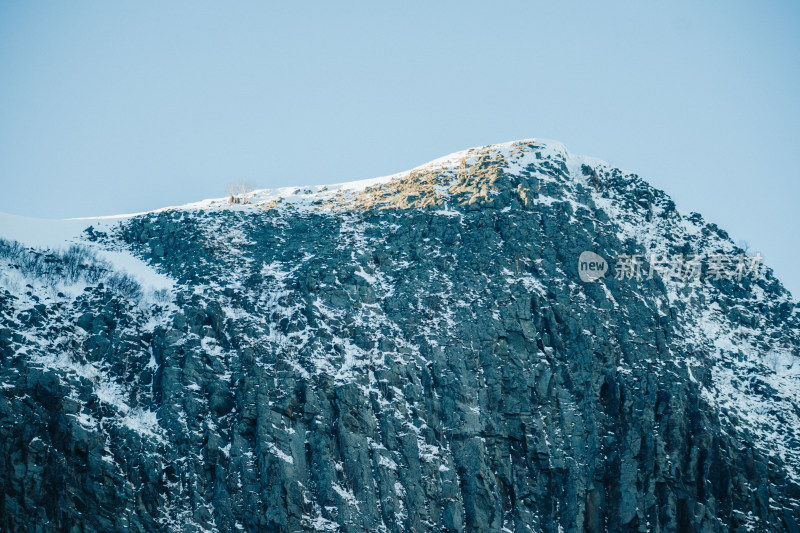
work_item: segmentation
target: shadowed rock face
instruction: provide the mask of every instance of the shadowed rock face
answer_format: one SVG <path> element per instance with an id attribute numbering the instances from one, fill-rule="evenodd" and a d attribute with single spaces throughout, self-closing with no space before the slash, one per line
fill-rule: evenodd
<path id="1" fill-rule="evenodd" d="M 559 144 L 524 141 L 467 151 L 356 193 L 331 192 L 300 205 L 275 200 L 227 209 L 177 209 L 134 217 L 107 233 L 88 232 L 87 243 L 136 255 L 176 280 L 175 291 L 152 300 L 125 284 L 89 280 L 80 296 L 37 297 L 36 287 L 0 287 L 0 529 L 10 531 L 685 531 L 798 531 L 800 501 L 799 316 L 791 297 L 763 266 L 756 279 L 681 281 L 615 279 L 613 270 L 593 284 L 579 280 L 577 257 L 588 249 L 607 259 L 626 253 L 705 254 L 736 251 L 726 234 L 697 215 L 682 217 L 667 196 L 637 178 L 595 160 L 571 156 Z M 24 253 L 18 250 L 2 263 L 30 277 Z M 67 261 L 54 253 L 50 264 Z"/>

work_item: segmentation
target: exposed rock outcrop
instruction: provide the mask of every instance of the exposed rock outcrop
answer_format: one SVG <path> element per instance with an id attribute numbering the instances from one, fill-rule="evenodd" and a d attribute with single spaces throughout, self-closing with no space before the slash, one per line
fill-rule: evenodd
<path id="1" fill-rule="evenodd" d="M 577 257 L 586 249 L 609 259 L 623 254 L 703 255 L 740 252 L 717 226 L 680 214 L 666 195 L 637 178 L 595 160 L 571 156 L 560 145 L 532 140 L 470 150 L 353 192 L 337 188 L 300 193 L 302 200 L 249 197 L 249 204 L 177 208 L 130 218 L 109 230 L 92 228 L 91 245 L 135 255 L 175 281 L 172 291 L 153 296 L 112 275 L 113 267 L 87 255 L 70 280 L 86 290 L 60 292 L 57 275 L 44 284 L 29 254 L 43 254 L 50 273 L 71 260 L 53 252 L 4 249 L 2 269 L 15 275 L 0 279 L 0 529 L 8 531 L 703 531 L 797 531 L 800 520 L 800 318 L 797 306 L 767 268 L 740 280 L 615 279 L 614 272 L 591 284 L 578 278 Z"/>

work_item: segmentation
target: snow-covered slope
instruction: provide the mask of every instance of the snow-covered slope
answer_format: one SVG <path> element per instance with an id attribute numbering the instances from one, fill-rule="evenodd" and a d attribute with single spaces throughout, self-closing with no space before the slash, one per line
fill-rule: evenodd
<path id="1" fill-rule="evenodd" d="M 6 461 L 0 464 L 0 528 L 15 530 L 33 522 L 57 530 L 81 520 L 91 529 L 183 530 L 476 531 L 793 531 L 800 511 L 800 308 L 765 265 L 739 280 L 709 276 L 709 257 L 742 255 L 725 233 L 698 215 L 680 213 L 668 196 L 637 177 L 595 159 L 572 155 L 558 142 L 531 139 L 465 150 L 393 176 L 336 185 L 264 190 L 133 215 L 60 221 L 0 216 L 0 441 Z M 621 257 L 647 254 L 705 261 L 697 278 L 622 277 Z M 590 250 L 610 263 L 605 278 L 582 282 L 577 257 Z"/>

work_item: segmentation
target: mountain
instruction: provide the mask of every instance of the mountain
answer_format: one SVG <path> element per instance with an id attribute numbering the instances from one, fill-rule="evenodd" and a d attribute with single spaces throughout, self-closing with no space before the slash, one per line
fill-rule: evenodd
<path id="1" fill-rule="evenodd" d="M 668 196 L 636 176 L 591 158 L 574 156 L 557 142 L 526 140 L 466 150 L 394 176 L 347 184 L 263 191 L 117 218 L 53 221 L 0 217 L 0 523 L 2 531 L 535 531 L 782 531 L 797 532 L 800 519 L 800 308 L 768 268 L 735 246 L 725 232 L 696 214 L 682 215 Z M 684 269 L 672 275 L 659 267 L 667 259 Z M 651 270 L 630 271 L 632 258 Z"/>

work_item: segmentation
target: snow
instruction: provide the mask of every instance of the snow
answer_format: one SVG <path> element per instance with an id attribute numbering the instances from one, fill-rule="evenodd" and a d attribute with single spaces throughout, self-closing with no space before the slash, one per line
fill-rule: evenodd
<path id="1" fill-rule="evenodd" d="M 396 471 L 398 467 L 396 463 L 392 459 L 387 457 L 383 455 L 379 455 L 378 465 L 383 466 Z"/>
<path id="2" fill-rule="evenodd" d="M 155 412 L 137 407 L 132 407 L 127 403 L 124 388 L 111 377 L 106 370 L 91 363 L 81 363 L 74 360 L 65 352 L 55 354 L 33 355 L 30 359 L 32 363 L 39 365 L 46 370 L 57 370 L 87 381 L 91 384 L 94 396 L 102 402 L 115 408 L 116 414 L 116 421 L 127 428 L 145 436 L 152 437 L 159 441 L 163 440 L 162 431 L 158 424 L 157 416 Z M 81 413 L 77 418 L 84 427 L 91 427 L 95 425 L 93 417 Z"/>
<path id="3" fill-rule="evenodd" d="M 294 461 L 293 457 L 287 454 L 282 451 L 273 443 L 268 443 L 267 447 L 271 454 L 277 457 L 288 464 L 293 465 Z"/>
<path id="4" fill-rule="evenodd" d="M 359 270 L 354 272 L 354 274 L 359 276 L 366 280 L 369 284 L 374 284 L 378 281 L 376 277 L 364 271 L 363 267 L 360 267 Z"/>
<path id="5" fill-rule="evenodd" d="M 60 248 L 69 243 L 77 242 L 82 231 L 93 224 L 83 220 L 75 219 L 64 219 L 66 220 L 32 218 L 0 213 L 0 237 L 8 240 L 21 242 L 27 246 L 37 248 Z"/>
<path id="6" fill-rule="evenodd" d="M 521 170 L 536 159 L 535 153 L 520 147 L 535 144 L 537 152 L 548 158 L 567 154 L 566 148 L 560 142 L 546 139 L 526 139 L 491 145 L 487 147 L 474 147 L 449 154 L 407 170 L 384 176 L 324 185 L 313 185 L 258 189 L 237 196 L 241 203 L 230 204 L 228 196 L 205 199 L 180 205 L 170 206 L 146 212 L 56 220 L 32 219 L 10 215 L 0 215 L 0 238 L 7 232 L 7 238 L 24 242 L 30 246 L 51 247 L 74 238 L 85 228 L 92 224 L 97 229 L 109 228 L 123 220 L 151 213 L 178 210 L 188 211 L 197 210 L 247 210 L 265 207 L 274 203 L 303 210 L 337 198 L 351 198 L 352 194 L 407 177 L 416 172 L 425 171 L 447 171 L 474 163 L 476 154 L 489 150 L 506 157 L 509 162 L 509 172 Z M 435 185 L 436 194 L 447 197 L 449 186 Z M 553 179 L 546 175 L 540 175 L 542 180 Z M 453 216 L 447 208 L 443 214 Z"/>
<path id="7" fill-rule="evenodd" d="M 72 219 L 45 219 L 25 217 L 0 213 L 0 238 L 21 243 L 29 248 L 44 248 L 54 250 L 65 250 L 72 245 L 84 246 L 94 252 L 97 257 L 110 263 L 116 272 L 126 274 L 136 280 L 146 293 L 173 290 L 174 280 L 156 270 L 140 259 L 125 251 L 109 250 L 96 243 L 86 240 L 82 235 L 84 230 L 91 226 L 97 231 L 109 232 L 122 221 L 135 215 L 121 215 L 109 217 L 80 218 Z"/>
<path id="8" fill-rule="evenodd" d="M 333 490 L 348 504 L 357 508 L 358 508 L 358 502 L 354 495 L 352 491 L 343 487 L 335 481 L 332 485 Z"/>
<path id="9" fill-rule="evenodd" d="M 117 271 L 126 273 L 135 279 L 143 288 L 154 291 L 173 290 L 175 281 L 166 275 L 161 273 L 140 259 L 126 252 L 104 250 L 100 249 L 97 254 L 99 258 L 104 259 L 113 265 Z"/>
<path id="10" fill-rule="evenodd" d="M 119 222 L 133 215 L 79 219 L 40 219 L 0 213 L 0 238 L 21 243 L 24 247 L 62 252 L 76 245 L 89 251 L 85 259 L 88 263 L 97 262 L 115 274 L 126 274 L 138 282 L 144 293 L 141 303 L 147 303 L 156 291 L 170 291 L 175 282 L 131 254 L 118 249 L 109 249 L 100 243 L 87 240 L 83 231 L 90 226 L 101 232 L 112 232 Z M 100 402 L 113 407 L 112 422 L 162 442 L 163 435 L 155 412 L 129 403 L 128 385 L 117 381 L 108 368 L 96 363 L 82 363 L 57 346 L 55 339 L 41 338 L 40 348 L 30 353 L 20 349 L 16 356 L 26 355 L 30 363 L 58 373 L 61 379 L 78 379 L 88 383 L 93 394 Z M 20 310 L 32 305 L 36 300 L 27 296 L 23 287 L 30 286 L 34 293 L 45 300 L 74 298 L 83 292 L 87 284 L 84 278 L 50 280 L 19 268 L 10 268 L 8 261 L 2 260 L 0 264 L 0 285 L 17 296 Z M 78 423 L 85 428 L 96 428 L 98 420 L 82 412 L 75 416 Z M 151 366 L 155 366 L 155 361 L 151 354 Z"/>
<path id="11" fill-rule="evenodd" d="M 739 419 L 733 430 L 752 432 L 759 447 L 777 454 L 788 464 L 787 471 L 800 481 L 800 460 L 788 441 L 800 437 L 800 417 L 794 408 L 800 393 L 800 362 L 787 347 L 774 344 L 766 348 L 755 341 L 760 331 L 732 323 L 715 303 L 700 309 L 692 301 L 678 321 L 689 353 L 709 354 L 710 362 L 676 356 L 676 363 L 711 406 L 728 408 Z M 540 209 L 566 202 L 573 210 L 604 211 L 611 221 L 604 229 L 611 228 L 622 242 L 630 239 L 652 253 L 665 253 L 669 241 L 698 242 L 704 225 L 677 213 L 668 220 L 660 204 L 654 204 L 651 220 L 622 201 L 625 190 L 606 196 L 594 190 L 581 170 L 583 164 L 599 170 L 613 168 L 600 160 L 569 154 L 561 143 L 531 139 L 455 152 L 411 170 L 383 177 L 326 185 L 257 190 L 241 196 L 246 203 L 230 204 L 227 198 L 210 199 L 166 209 L 197 210 L 248 210 L 264 208 L 273 202 L 301 210 L 399 179 L 419 170 L 447 171 L 476 162 L 477 153 L 492 152 L 506 158 L 506 173 L 524 173 L 560 191 L 558 195 L 541 194 L 531 202 Z M 101 258 L 151 290 L 172 290 L 174 281 L 126 251 L 108 249 L 84 239 L 81 232 L 90 225 L 100 231 L 110 231 L 122 221 L 134 215 L 58 220 L 37 219 L 0 214 L 0 237 L 40 248 L 65 248 L 74 243 L 89 247 Z M 380 368 L 385 354 L 355 346 L 348 338 L 334 336 L 327 345 L 337 347 L 337 355 L 315 343 L 314 329 L 309 327 L 286 335 L 273 326 L 262 342 L 272 344 L 285 355 L 288 365 L 306 379 L 314 375 L 329 374 L 339 383 L 354 381 L 368 369 L 370 378 L 361 389 L 366 395 L 375 391 L 382 405 L 392 405 L 377 388 L 373 370 Z M 77 363 L 64 354 L 36 357 L 35 362 L 90 380 L 96 398 L 116 409 L 115 421 L 144 435 L 160 436 L 156 413 L 127 404 L 125 389 L 98 366 Z M 341 215 L 340 249 L 352 255 L 348 270 L 371 285 L 380 301 L 395 290 L 389 275 L 378 266 L 364 268 L 359 259 L 371 247 L 379 246 L 366 223 L 349 211 Z M 258 304 L 276 315 L 291 318 L 301 310 L 297 302 L 288 308 L 277 303 L 292 292 L 285 287 L 299 267 L 276 261 L 261 266 L 269 287 Z M 403 338 L 400 328 L 380 312 L 380 306 L 362 305 L 354 312 L 353 326 L 369 325 L 372 330 L 393 332 L 399 351 L 389 355 L 416 364 L 420 348 Z M 455 325 L 452 310 L 455 306 L 452 283 L 444 276 L 439 280 L 446 289 L 439 294 L 448 313 L 421 328 L 421 335 L 433 347 L 435 336 Z M 547 281 L 526 273 L 513 273 L 507 269 L 502 272 L 509 284 L 521 284 L 526 290 L 547 297 Z M 329 308 L 317 297 L 312 308 L 320 330 L 335 331 L 334 325 L 343 318 L 340 310 Z M 449 469 L 439 462 L 443 452 L 420 437 L 420 428 L 410 425 L 409 430 L 417 433 L 419 458 L 445 472 Z M 663 301 L 654 302 L 662 316 L 675 302 L 687 299 L 685 287 L 666 281 Z M 742 378 L 750 373 L 778 392 L 774 397 L 759 396 L 750 390 L 751 382 Z M 316 529 L 327 529 L 334 524 L 317 512 L 303 517 Z M 536 169 L 543 160 L 566 164 L 566 175 Z M 706 302 L 714 301 L 714 294 L 701 282 L 688 287 Z M 222 347 L 203 338 L 202 350 L 220 360 L 224 357 Z M 464 213 L 446 203 L 433 214 L 459 218 L 464 224 Z M 294 458 L 269 442 L 266 451 L 291 466 Z M 620 307 L 605 280 L 598 280 L 600 294 L 616 308 Z M 222 305 L 227 317 L 237 320 L 251 318 L 244 309 Z M 359 505 L 351 491 L 336 483 L 333 488 L 348 504 Z M 761 286 L 753 285 L 750 302 L 771 303 Z M 249 241 L 241 231 L 227 248 L 234 254 Z M 26 284 L 18 273 L 10 272 L 0 282 L 5 285 Z M 398 466 L 390 457 L 378 455 L 378 466 L 397 471 Z M 732 242 L 714 238 L 704 246 L 732 250 Z M 86 428 L 96 425 L 96 420 L 81 413 L 75 419 Z M 711 380 L 699 380 L 698 368 L 711 367 Z M 778 408 L 790 422 L 788 429 L 773 413 Z M 448 197 L 448 186 L 435 185 L 436 193 Z M 395 404 L 406 395 L 393 386 Z M 628 376 L 633 370 L 620 364 L 617 371 Z M 210 225 L 207 229 L 210 238 L 221 229 Z M 491 309 L 494 320 L 501 320 L 499 309 Z M 405 494 L 401 483 L 394 486 L 398 495 Z M 196 392 L 201 388 L 193 382 L 186 388 Z M 624 293 L 615 286 L 615 293 L 623 300 Z M 410 406 L 399 401 L 398 412 Z M 470 412 L 480 414 L 479 402 Z M 640 186 L 629 175 L 630 186 Z M 442 254 L 441 249 L 431 249 L 431 254 Z M 535 142 L 534 150 L 523 147 Z M 234 271 L 230 279 L 241 279 Z M 150 369 L 157 365 L 151 357 Z"/>
<path id="12" fill-rule="evenodd" d="M 787 475 L 800 481 L 800 456 L 792 443 L 800 439 L 800 416 L 796 408 L 796 400 L 800 395 L 800 359 L 792 353 L 797 348 L 777 341 L 760 311 L 753 314 L 761 323 L 755 328 L 746 327 L 730 318 L 716 302 L 720 291 L 701 279 L 688 282 L 662 278 L 665 289 L 664 302 L 654 301 L 662 315 L 665 309 L 680 310 L 676 326 L 683 335 L 687 353 L 706 353 L 711 360 L 700 361 L 692 357 L 675 357 L 685 365 L 688 380 L 699 388 L 704 399 L 718 410 L 726 409 L 731 415 L 728 430 L 750 435 L 758 448 L 769 455 L 777 454 L 786 466 Z M 631 174 L 618 171 L 605 162 L 593 158 L 563 154 L 563 159 L 569 170 L 570 183 L 565 184 L 566 195 L 573 196 L 577 184 L 590 192 L 594 204 L 606 213 L 621 242 L 632 240 L 651 254 L 669 254 L 668 246 L 688 245 L 699 257 L 718 252 L 737 253 L 734 243 L 711 232 L 703 233 L 705 221 L 674 210 L 667 212 L 668 198 Z M 793 305 L 787 292 L 767 297 L 757 281 L 737 300 L 744 309 L 756 303 L 768 306 Z M 586 164 L 600 174 L 616 171 L 623 181 L 621 188 L 605 195 L 595 189 L 580 169 Z M 641 191 L 648 191 L 654 198 L 648 209 L 627 201 Z M 696 369 L 704 367 L 711 369 L 711 382 L 708 386 L 696 378 Z M 605 282 L 600 281 L 606 296 L 618 307 Z M 766 385 L 775 393 L 763 394 L 758 385 Z M 685 307 L 673 306 L 678 301 L 685 303 Z M 761 338 L 769 338 L 768 345 L 761 342 Z"/>

